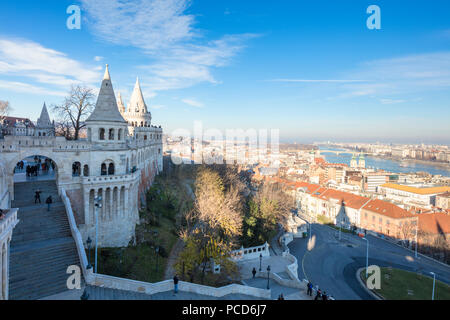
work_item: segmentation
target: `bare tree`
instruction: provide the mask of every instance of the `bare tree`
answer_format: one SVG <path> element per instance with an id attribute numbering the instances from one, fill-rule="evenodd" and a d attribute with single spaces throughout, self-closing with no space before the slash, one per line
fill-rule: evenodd
<path id="1" fill-rule="evenodd" d="M 412 242 L 410 241 L 415 235 L 416 229 L 416 225 L 417 221 L 404 221 L 401 226 L 401 233 L 404 239 L 402 240 Z M 410 245 L 411 247 L 411 242 Z"/>
<path id="2" fill-rule="evenodd" d="M 73 138 L 73 140 L 78 140 L 80 136 L 80 132 L 85 126 L 84 122 L 88 115 L 93 111 L 94 105 L 94 95 L 92 89 L 78 85 L 72 87 L 68 95 L 62 104 L 52 106 L 52 110 L 59 115 L 60 119 L 59 123 L 62 123 L 64 128 L 63 132 L 70 135 L 68 136 Z M 65 130 L 67 125 L 70 125 L 70 130 Z"/>
<path id="3" fill-rule="evenodd" d="M 3 123 L 4 120 L 9 114 L 12 110 L 8 101 L 6 101 L 0 100 L 0 123 Z"/>

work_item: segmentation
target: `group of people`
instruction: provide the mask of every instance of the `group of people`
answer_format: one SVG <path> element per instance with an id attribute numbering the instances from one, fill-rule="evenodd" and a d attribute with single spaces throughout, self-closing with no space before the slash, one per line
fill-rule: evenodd
<path id="1" fill-rule="evenodd" d="M 323 291 L 323 294 L 321 290 L 321 289 L 317 287 L 316 291 L 316 295 L 314 299 L 315 300 L 329 300 L 330 296 L 325 292 L 327 291 Z M 310 280 L 307 285 L 307 295 L 312 296 L 313 288 L 314 287 Z"/>
<path id="2" fill-rule="evenodd" d="M 41 204 L 41 201 L 40 194 L 43 192 L 38 189 L 38 190 L 35 191 L 35 197 L 34 195 L 35 204 L 37 203 Z M 51 194 L 49 197 L 48 196 L 45 203 L 47 204 L 47 211 L 51 211 L 50 210 L 51 205 L 53 202 Z"/>
<path id="3" fill-rule="evenodd" d="M 33 177 L 38 176 L 39 172 L 41 171 L 44 173 L 49 172 L 50 168 L 55 169 L 55 163 L 51 160 L 47 158 L 43 161 L 39 157 L 35 157 L 34 160 L 36 164 L 32 165 L 28 165 L 25 167 L 25 165 L 24 161 L 17 162 L 16 169 L 21 171 L 25 168 L 26 175 L 28 177 Z"/>

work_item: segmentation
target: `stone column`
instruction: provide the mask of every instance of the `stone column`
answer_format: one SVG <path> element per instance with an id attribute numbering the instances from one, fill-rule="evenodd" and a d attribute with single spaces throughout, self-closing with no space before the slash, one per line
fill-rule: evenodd
<path id="1" fill-rule="evenodd" d="M 124 197 L 124 216 L 128 215 L 126 214 L 128 209 L 129 209 L 129 205 L 128 201 L 129 203 L 128 194 L 129 188 L 126 187 L 124 191 L 125 192 Z"/>
<path id="2" fill-rule="evenodd" d="M 113 214 L 114 210 L 113 202 L 114 190 L 111 186 L 110 191 L 110 200 L 109 198 L 110 205 L 109 211 L 108 213 L 110 222 L 113 218 Z"/>
<path id="3" fill-rule="evenodd" d="M 90 189 L 86 192 L 84 192 L 84 210 L 85 224 L 87 225 L 89 224 L 91 220 L 90 213 Z"/>

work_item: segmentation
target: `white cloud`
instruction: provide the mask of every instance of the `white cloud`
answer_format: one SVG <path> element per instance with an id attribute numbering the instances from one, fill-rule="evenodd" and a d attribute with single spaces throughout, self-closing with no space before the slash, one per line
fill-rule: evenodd
<path id="1" fill-rule="evenodd" d="M 398 99 L 380 99 L 380 102 L 383 104 L 393 104 L 402 103 L 406 102 L 406 100 Z"/>
<path id="2" fill-rule="evenodd" d="M 212 74 L 213 68 L 225 66 L 244 46 L 245 40 L 257 36 L 251 34 L 227 35 L 217 40 L 207 42 L 202 36 L 202 32 L 194 28 L 195 20 L 194 15 L 185 13 L 191 2 L 186 0 L 81 0 L 84 8 L 87 13 L 87 20 L 95 35 L 101 39 L 118 45 L 133 46 L 140 49 L 149 56 L 149 64 L 140 66 L 148 72 L 147 78 L 142 79 L 142 86 L 156 91 L 189 87 L 202 82 L 219 83 Z"/>
<path id="3" fill-rule="evenodd" d="M 199 108 L 201 108 L 205 105 L 204 104 L 193 99 L 182 99 L 181 101 L 188 105 Z"/>
<path id="4" fill-rule="evenodd" d="M 95 56 L 94 59 L 96 62 L 99 62 L 103 60 L 103 57 L 101 56 Z"/>
<path id="5" fill-rule="evenodd" d="M 277 82 L 284 82 L 303 83 L 344 83 L 363 82 L 368 82 L 368 80 L 353 80 L 335 79 L 274 79 L 268 81 Z"/>
<path id="6" fill-rule="evenodd" d="M 66 95 L 68 93 L 65 91 L 58 91 L 52 90 L 42 87 L 31 85 L 30 84 L 16 81 L 8 81 L 0 80 L 0 88 L 5 89 L 16 92 L 40 95 L 58 96 L 62 97 Z"/>
<path id="7" fill-rule="evenodd" d="M 0 75 L 7 77 L 15 77 L 28 78 L 35 82 L 48 87 L 55 87 L 67 91 L 67 87 L 73 84 L 91 84 L 97 82 L 101 76 L 100 72 L 75 60 L 71 59 L 64 53 L 51 49 L 45 47 L 38 43 L 23 39 L 14 39 L 0 38 Z M 47 92 L 47 94 L 58 92 L 53 89 L 46 89 L 34 85 L 30 85 L 30 92 L 35 93 Z M 22 92 L 25 83 L 15 82 L 10 83 L 21 84 L 16 87 L 11 87 L 11 90 Z"/>

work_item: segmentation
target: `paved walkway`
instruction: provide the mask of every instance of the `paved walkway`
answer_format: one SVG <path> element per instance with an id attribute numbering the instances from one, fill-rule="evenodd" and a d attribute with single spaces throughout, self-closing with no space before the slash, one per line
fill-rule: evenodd
<path id="1" fill-rule="evenodd" d="M 276 273 L 283 278 L 289 279 L 289 278 L 285 272 L 287 264 L 288 265 L 292 263 L 289 260 L 281 256 L 272 256 L 268 257 L 263 257 L 261 265 L 262 272 L 267 272 L 267 267 L 270 266 L 271 272 Z M 257 271 L 259 271 L 260 261 L 259 257 L 256 259 L 248 260 L 237 263 L 239 270 L 242 279 L 249 279 L 253 277 L 252 272 L 253 268 L 256 268 Z"/>

